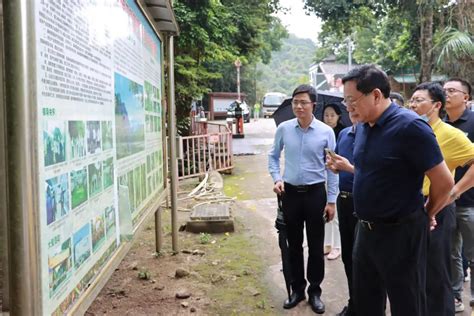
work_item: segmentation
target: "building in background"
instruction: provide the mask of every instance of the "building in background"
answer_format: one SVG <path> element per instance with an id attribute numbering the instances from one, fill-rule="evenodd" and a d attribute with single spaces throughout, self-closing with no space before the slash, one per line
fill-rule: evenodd
<path id="1" fill-rule="evenodd" d="M 349 65 L 344 63 L 338 63 L 334 55 L 331 55 L 319 63 L 311 65 L 309 69 L 309 73 L 311 84 L 318 90 L 323 90 L 335 92 L 343 92 L 342 77 L 347 73 L 349 69 Z"/>

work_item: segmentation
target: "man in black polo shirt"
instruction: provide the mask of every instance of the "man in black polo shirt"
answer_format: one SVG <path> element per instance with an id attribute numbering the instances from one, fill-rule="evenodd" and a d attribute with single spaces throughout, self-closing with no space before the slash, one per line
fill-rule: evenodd
<path id="1" fill-rule="evenodd" d="M 468 260 L 471 270 L 471 275 L 474 269 L 474 189 L 471 188 L 460 196 L 456 201 L 456 227 L 452 242 L 452 279 L 455 301 L 456 313 L 465 310 L 462 302 L 463 278 L 464 275 L 462 266 L 461 249 L 464 248 L 464 254 Z M 474 143 L 474 113 L 467 108 L 467 103 L 471 98 L 471 85 L 465 80 L 458 78 L 453 78 L 446 81 L 443 87 L 446 94 L 446 109 L 447 113 L 446 122 L 466 133 L 469 139 Z M 462 168 L 457 168 L 455 174 L 455 180 L 457 184 L 468 170 L 469 166 Z M 471 276 L 471 295 L 470 305 L 474 307 L 474 283 Z"/>
<path id="2" fill-rule="evenodd" d="M 444 161 L 432 130 L 429 125 L 415 114 L 392 103 L 389 98 L 390 86 L 387 75 L 374 65 L 364 65 L 349 72 L 343 79 L 345 103 L 348 110 L 355 119 L 364 123 L 359 125 L 354 144 L 354 185 L 353 189 L 355 210 L 359 220 L 353 254 L 353 290 L 357 315 L 384 315 L 385 292 L 388 294 L 392 315 L 396 316 L 415 315 L 426 315 L 426 265 L 427 237 L 430 225 L 434 228 L 435 224 L 434 216 L 449 201 L 449 197 L 454 181 Z M 430 193 L 425 212 L 421 189 L 425 173 L 431 181 Z"/>

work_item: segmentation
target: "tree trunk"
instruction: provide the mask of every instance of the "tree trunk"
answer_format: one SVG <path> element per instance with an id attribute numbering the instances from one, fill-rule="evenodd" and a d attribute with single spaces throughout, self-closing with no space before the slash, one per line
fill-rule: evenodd
<path id="1" fill-rule="evenodd" d="M 471 0 L 459 0 L 454 11 L 454 16 L 458 29 L 463 32 L 469 31 L 472 35 L 474 31 L 474 2 Z"/>
<path id="2" fill-rule="evenodd" d="M 474 2 L 471 0 L 460 0 L 456 8 L 455 17 L 457 28 L 461 31 L 465 32 L 469 32 L 472 36 L 474 33 Z M 472 83 L 474 82 L 474 56 L 467 56 L 458 61 L 460 67 L 457 67 L 458 71 L 451 76 L 460 77 Z"/>
<path id="3" fill-rule="evenodd" d="M 420 82 L 424 82 L 431 81 L 431 73 L 433 66 L 433 55 L 432 51 L 433 47 L 433 8 L 431 4 L 427 1 L 429 3 L 423 3 L 419 5 L 420 29 L 420 51 L 421 63 L 420 76 L 419 78 Z"/>

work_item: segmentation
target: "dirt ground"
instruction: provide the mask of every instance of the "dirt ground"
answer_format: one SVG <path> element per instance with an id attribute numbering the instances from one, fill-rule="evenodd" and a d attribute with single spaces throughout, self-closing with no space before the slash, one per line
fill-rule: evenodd
<path id="1" fill-rule="evenodd" d="M 179 232 L 179 253 L 173 253 L 171 247 L 170 211 L 164 208 L 163 215 L 164 249 L 158 255 L 155 251 L 154 222 L 152 218 L 135 242 L 131 250 L 119 266 L 85 315 L 185 315 L 189 314 L 208 315 L 248 314 L 257 315 L 272 315 L 275 304 L 265 279 L 265 268 L 269 263 L 269 257 L 265 258 L 265 252 L 258 249 L 251 229 L 247 228 L 248 216 L 242 216 L 250 211 L 243 201 L 237 201 L 231 204 L 235 218 L 235 232 L 219 234 L 196 234 L 185 232 Z M 233 192 L 242 199 L 247 196 L 239 188 L 239 182 L 242 178 L 230 175 L 226 190 L 228 195 Z M 187 191 L 199 183 L 197 179 L 180 183 L 180 190 Z M 189 212 L 179 211 L 179 224 L 184 224 L 189 216 Z M 181 202 L 179 209 L 190 208 L 194 201 Z M 242 208 L 247 208 L 246 212 L 242 212 Z M 185 276 L 178 277 L 179 272 Z M 186 298 L 176 298 L 181 295 Z"/>
<path id="2" fill-rule="evenodd" d="M 224 192 L 228 196 L 237 198 L 232 207 L 236 231 L 228 234 L 201 235 L 184 232 L 179 232 L 180 252 L 174 256 L 171 250 L 169 211 L 163 211 L 164 251 L 157 257 L 154 249 L 154 220 L 150 221 L 142 233 L 136 240 L 132 248 L 88 311 L 86 315 L 190 315 L 314 315 L 307 303 L 303 302 L 293 309 L 284 311 L 282 304 L 287 295 L 281 270 L 281 260 L 276 231 L 273 226 L 276 214 L 276 200 L 271 186 L 272 180 L 263 167 L 266 161 L 266 155 L 235 156 L 235 166 L 233 174 L 224 176 Z M 326 304 L 326 315 L 333 315 L 341 311 L 347 300 L 347 292 L 341 259 L 326 262 L 326 277 L 323 283 L 323 299 Z M 180 191 L 190 191 L 199 181 L 194 180 L 185 184 L 180 182 Z M 185 268 L 190 274 L 183 278 L 175 278 L 177 268 Z M 184 299 L 176 299 L 176 294 L 181 291 L 187 291 L 191 297 Z M 186 212 L 178 212 L 180 224 L 185 222 L 190 214 Z M 149 274 L 149 280 L 139 278 L 140 271 L 142 276 Z"/>

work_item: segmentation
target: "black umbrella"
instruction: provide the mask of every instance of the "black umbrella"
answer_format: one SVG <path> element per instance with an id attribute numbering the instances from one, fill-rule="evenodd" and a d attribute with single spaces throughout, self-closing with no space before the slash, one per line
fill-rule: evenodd
<path id="1" fill-rule="evenodd" d="M 317 91 L 317 101 L 316 106 L 313 113 L 317 119 L 322 121 L 323 111 L 324 106 L 331 103 L 336 105 L 340 108 L 342 115 L 341 121 L 344 126 L 348 126 L 352 125 L 346 108 L 341 102 L 343 99 L 343 94 L 340 92 L 334 92 L 319 90 L 321 91 Z M 285 99 L 272 116 L 274 119 L 277 126 L 282 122 L 291 119 L 295 117 L 292 109 L 291 104 L 292 98 L 287 98 L 289 99 Z"/>
<path id="2" fill-rule="evenodd" d="M 286 98 L 281 104 L 275 111 L 272 115 L 273 118 L 277 126 L 281 123 L 285 121 L 289 120 L 295 117 L 294 113 L 293 112 L 291 104 L 292 98 Z"/>
<path id="3" fill-rule="evenodd" d="M 277 229 L 279 237 L 278 236 L 279 246 L 281 250 L 282 264 L 282 268 L 286 286 L 288 297 L 290 300 L 291 292 L 292 275 L 291 271 L 290 258 L 288 241 L 287 236 L 286 224 L 284 220 L 283 212 L 282 203 L 280 195 L 277 195 L 278 199 L 277 217 L 275 221 L 275 228 Z"/>

